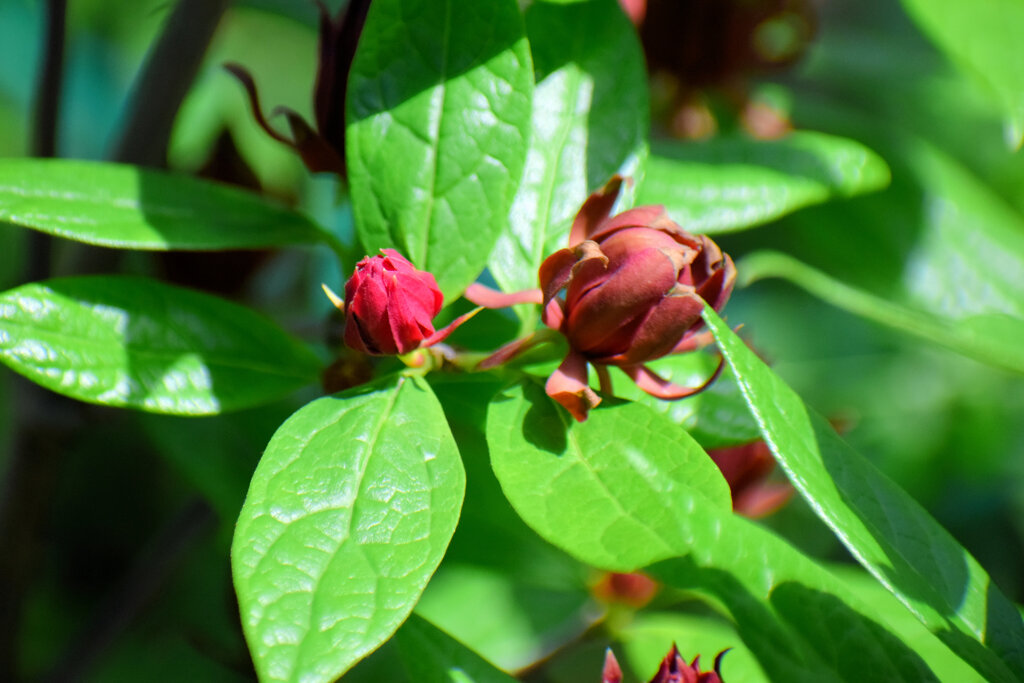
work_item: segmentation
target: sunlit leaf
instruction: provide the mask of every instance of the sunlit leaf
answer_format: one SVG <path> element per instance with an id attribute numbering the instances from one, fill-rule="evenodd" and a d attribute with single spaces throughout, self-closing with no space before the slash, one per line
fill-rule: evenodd
<path id="1" fill-rule="evenodd" d="M 309 348 L 254 311 L 216 297 L 142 278 L 123 276 L 87 276 L 27 284 L 0 294 L 0 359 L 9 367 L 48 389 L 87 402 L 180 415 L 207 415 L 271 402 L 317 381 L 321 363 Z"/>
<path id="2" fill-rule="evenodd" d="M 325 239 L 324 233 L 305 216 L 251 193 L 239 189 L 183 175 L 124 165 L 72 160 L 30 159 L 0 159 L 0 220 L 73 240 L 108 247 L 147 250 L 202 250 L 249 249 L 301 244 L 315 244 Z"/>
<path id="3" fill-rule="evenodd" d="M 331 682 L 389 638 L 409 614 L 441 559 L 458 522 L 466 480 L 458 452 L 438 402 L 425 381 L 413 378 L 386 378 L 375 383 L 310 403 L 286 421 L 272 439 L 254 475 L 237 526 L 232 549 L 232 567 L 246 636 L 262 681 Z"/>
<path id="4" fill-rule="evenodd" d="M 1004 597 L 975 559 L 962 547 L 906 493 L 840 439 L 824 418 L 808 410 L 801 399 L 740 340 L 713 311 L 705 310 L 705 320 L 718 341 L 722 353 L 734 371 L 767 442 L 793 484 L 853 555 L 942 641 L 991 681 L 1012 681 L 1024 676 L 1024 622 L 1014 606 Z"/>
<path id="5" fill-rule="evenodd" d="M 530 129 L 530 104 L 533 87 L 532 67 L 521 15 L 515 0 L 463 3 L 452 0 L 374 0 L 360 38 L 348 85 L 346 145 L 353 206 L 358 234 L 369 254 L 387 246 L 398 250 L 419 268 L 433 272 L 447 300 L 456 297 L 483 269 L 497 237 L 507 224 L 509 209 L 522 172 Z"/>
<path id="6" fill-rule="evenodd" d="M 888 184 L 891 175 L 884 161 L 873 152 L 855 141 L 802 130 L 778 140 L 766 141 L 735 137 L 688 143 L 664 142 L 654 145 L 647 166 L 646 176 L 637 198 L 639 204 L 664 204 L 670 216 L 688 230 L 695 233 L 716 233 L 740 230 L 764 223 L 806 206 L 877 190 Z"/>

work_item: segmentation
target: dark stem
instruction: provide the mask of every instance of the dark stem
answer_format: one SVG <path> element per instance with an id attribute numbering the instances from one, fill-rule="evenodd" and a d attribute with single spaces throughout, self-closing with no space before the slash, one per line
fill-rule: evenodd
<path id="1" fill-rule="evenodd" d="M 231 0 L 179 0 L 167 21 L 156 44 L 152 47 L 135 81 L 122 132 L 111 156 L 114 161 L 157 167 L 166 165 L 166 152 L 174 120 L 185 96 L 192 84 L 218 24 Z"/>
<path id="2" fill-rule="evenodd" d="M 132 622 L 154 599 L 195 543 L 213 524 L 216 516 L 205 500 L 197 498 L 188 502 L 166 526 L 157 533 L 121 582 L 115 594 L 99 608 L 91 621 L 44 680 L 54 682 L 86 680 L 90 670 L 103 653 Z"/>

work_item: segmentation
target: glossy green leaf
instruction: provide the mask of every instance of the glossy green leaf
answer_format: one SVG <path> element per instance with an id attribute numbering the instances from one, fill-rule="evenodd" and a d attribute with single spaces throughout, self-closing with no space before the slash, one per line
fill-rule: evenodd
<path id="1" fill-rule="evenodd" d="M 314 244 L 328 238 L 305 216 L 251 193 L 239 189 L 183 175 L 124 165 L 84 161 L 37 159 L 1 159 L 0 164 L 0 220 L 69 239 L 107 247 L 146 250 L 216 250 Z"/>
<path id="2" fill-rule="evenodd" d="M 746 285 L 760 279 L 775 277 L 787 279 L 827 302 L 855 314 L 923 339 L 986 363 L 1019 373 L 1024 373 L 1024 346 L 1019 342 L 1024 336 L 1024 319 L 1004 314 L 975 315 L 956 320 L 950 320 L 894 303 L 849 286 L 787 255 L 776 252 L 762 251 L 746 256 L 738 266 L 742 285 Z"/>
<path id="3" fill-rule="evenodd" d="M 254 475 L 237 527 L 232 548 L 232 566 L 245 633 L 262 681 L 331 682 L 390 637 L 410 613 L 442 557 L 456 527 L 464 494 L 465 478 L 458 451 L 436 398 L 423 379 L 392 377 L 310 403 L 286 421 L 272 439 Z"/>
<path id="4" fill-rule="evenodd" d="M 514 683 L 515 679 L 499 669 L 455 639 L 426 620 L 413 614 L 396 635 L 399 651 L 411 681 L 418 683 Z"/>
<path id="5" fill-rule="evenodd" d="M 948 155 L 924 142 L 909 146 L 908 156 L 925 193 L 921 232 L 905 266 L 905 286 L 914 302 L 942 316 L 959 319 L 969 316 L 1004 313 L 1024 320 L 1024 215 L 1009 205 L 988 186 Z"/>
<path id="6" fill-rule="evenodd" d="M 142 278 L 123 276 L 87 276 L 27 284 L 0 294 L 0 360 L 16 371 L 48 389 L 82 401 L 177 415 L 208 415 L 270 402 L 317 381 L 321 364 L 309 348 L 254 311 L 216 297 Z"/>
<path id="7" fill-rule="evenodd" d="M 507 225 L 509 209 L 522 172 L 529 135 L 532 67 L 521 15 L 515 0 L 463 3 L 452 0 L 374 0 L 361 35 L 348 85 L 346 146 L 353 207 L 359 235 L 368 253 L 387 246 L 398 250 L 418 267 L 433 272 L 449 301 L 480 274 L 499 234 Z"/>
<path id="8" fill-rule="evenodd" d="M 672 506 L 651 510 L 650 500 L 678 496 L 680 508 L 710 506 L 727 512 L 731 507 L 728 485 L 713 463 L 685 431 L 660 414 L 640 404 L 609 400 L 593 411 L 585 423 L 577 423 L 545 395 L 543 387 L 528 380 L 507 389 L 496 397 L 488 410 L 487 439 L 494 470 L 507 497 L 525 521 L 543 537 L 585 561 L 610 570 L 627 571 L 674 555 L 680 544 L 674 541 L 678 532 L 677 510 Z M 616 482 L 616 495 L 606 491 L 610 481 Z M 564 505 L 577 511 L 568 515 L 558 512 Z M 546 480 L 538 481 L 538 471 L 545 471 Z"/>
<path id="9" fill-rule="evenodd" d="M 960 0 L 903 0 L 903 4 L 918 24 L 951 59 L 973 77 L 993 90 L 1000 99 L 1008 121 L 1007 139 L 1015 147 L 1019 147 L 1024 136 L 1024 56 L 1020 48 L 1020 36 L 1024 34 L 1024 5 L 1018 0 L 986 0 L 982 2 L 964 2 Z"/>
<path id="10" fill-rule="evenodd" d="M 773 680 L 826 681 L 902 680 L 913 682 L 935 680 L 920 659 L 870 618 L 835 578 L 772 534 L 730 512 L 725 481 L 685 431 L 643 405 L 624 403 L 598 406 L 585 423 L 577 424 L 545 395 L 542 388 L 529 382 L 512 386 L 497 396 L 488 413 L 488 441 L 495 473 L 514 508 L 541 536 L 582 560 L 608 570 L 630 571 L 662 558 L 651 570 L 661 581 L 709 595 L 731 614 L 743 639 Z"/>
<path id="11" fill-rule="evenodd" d="M 642 391 L 629 379 L 616 371 L 612 372 L 615 395 L 642 403 L 670 418 L 675 423 L 683 426 L 705 450 L 735 446 L 760 439 L 760 432 L 730 371 L 726 369 L 709 388 L 694 396 L 675 401 L 658 399 Z M 706 353 L 688 353 L 666 357 L 647 364 L 650 369 L 681 386 L 700 386 L 714 373 L 718 359 Z"/>
<path id="12" fill-rule="evenodd" d="M 533 101 L 532 133 L 522 182 L 512 207 L 510 230 L 501 234 L 489 264 L 496 279 L 508 291 L 537 287 L 537 271 L 545 255 L 565 246 L 572 220 L 589 193 L 604 185 L 612 175 L 639 176 L 647 153 L 647 132 L 649 125 L 647 82 L 642 53 L 635 30 L 614 0 L 595 0 L 566 4 L 539 1 L 529 5 L 524 16 L 537 80 Z"/>
<path id="13" fill-rule="evenodd" d="M 890 174 L 886 163 L 872 151 L 855 141 L 803 130 L 777 140 L 765 141 L 736 137 L 689 143 L 665 142 L 654 146 L 637 200 L 641 204 L 664 204 L 670 216 L 688 230 L 695 233 L 716 233 L 740 230 L 764 223 L 806 206 L 876 190 L 888 185 Z"/>
<path id="14" fill-rule="evenodd" d="M 853 555 L 938 637 L 991 681 L 1012 681 L 1024 676 L 1024 623 L 1013 605 L 1004 597 L 975 559 L 963 548 L 907 494 L 840 439 L 824 419 L 808 410 L 799 397 L 760 360 L 712 311 L 705 310 L 705 320 L 715 336 L 723 354 L 736 375 L 767 442 L 793 484 Z"/>

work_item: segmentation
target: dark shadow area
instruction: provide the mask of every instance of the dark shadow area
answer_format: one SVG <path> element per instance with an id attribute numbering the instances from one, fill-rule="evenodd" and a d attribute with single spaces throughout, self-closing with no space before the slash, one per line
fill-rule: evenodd
<path id="1" fill-rule="evenodd" d="M 723 603 L 732 616 L 739 635 L 772 680 L 836 680 L 857 683 L 888 680 L 931 681 L 938 680 L 921 658 L 881 624 L 866 616 L 836 597 L 794 582 L 784 582 L 776 586 L 766 602 L 753 594 L 727 571 L 699 566 L 691 557 L 660 562 L 651 569 L 655 576 L 676 587 L 697 589 L 708 592 Z"/>

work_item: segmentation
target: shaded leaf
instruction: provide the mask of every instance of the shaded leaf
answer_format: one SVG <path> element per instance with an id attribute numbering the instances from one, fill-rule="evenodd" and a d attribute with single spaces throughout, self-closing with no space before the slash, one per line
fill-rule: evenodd
<path id="1" fill-rule="evenodd" d="M 901 489 L 842 441 L 823 418 L 809 411 L 798 396 L 735 335 L 714 312 L 706 309 L 704 317 L 727 361 L 733 369 L 770 448 L 796 488 L 857 559 L 939 638 L 991 681 L 1012 681 L 1024 676 L 1024 622 L 1014 606 L 1000 592 L 974 558 Z"/>
<path id="2" fill-rule="evenodd" d="M 389 638 L 410 613 L 445 552 L 459 517 L 466 482 L 458 451 L 436 399 L 423 379 L 392 377 L 308 404 L 285 422 L 272 439 L 254 475 L 237 527 L 232 548 L 232 567 L 246 636 L 262 681 L 332 681 Z"/>
<path id="3" fill-rule="evenodd" d="M 1024 334 L 1024 319 L 1002 314 L 975 315 L 958 320 L 950 320 L 894 303 L 849 286 L 791 257 L 777 252 L 761 251 L 745 257 L 738 266 L 742 285 L 746 285 L 760 279 L 775 277 L 787 279 L 827 302 L 854 314 L 918 337 L 989 364 L 1024 374 L 1024 347 L 1019 343 Z"/>
<path id="4" fill-rule="evenodd" d="M 532 68 L 521 16 L 514 0 L 462 4 L 453 0 L 374 0 L 361 36 L 348 86 L 346 142 L 348 166 L 357 231 L 368 254 L 385 247 L 395 248 L 419 268 L 432 271 L 449 302 L 480 274 L 500 232 L 506 227 L 509 209 L 522 172 L 530 125 L 530 103 L 533 86 Z"/>
<path id="5" fill-rule="evenodd" d="M 321 366 L 312 351 L 266 318 L 249 309 L 212 296 L 149 279 L 124 276 L 87 276 L 27 284 L 0 294 L 0 359 L 14 370 L 52 391 L 86 402 L 179 415 L 206 415 L 268 403 L 316 381 Z"/>
<path id="6" fill-rule="evenodd" d="M 414 614 L 397 633 L 396 640 L 410 680 L 419 683 L 514 683 L 514 679 L 456 640 L 426 620 Z"/>
<path id="7" fill-rule="evenodd" d="M 859 143 L 847 139 L 801 130 L 778 140 L 765 141 L 736 137 L 689 143 L 663 142 L 653 146 L 653 155 L 648 159 L 646 176 L 637 198 L 638 204 L 664 204 L 670 216 L 690 232 L 708 234 L 740 230 L 767 222 L 803 207 L 876 190 L 888 185 L 890 177 L 889 169 L 881 158 Z"/>
<path id="8" fill-rule="evenodd" d="M 647 82 L 642 53 L 634 28 L 614 0 L 594 0 L 565 4 L 540 1 L 530 4 L 524 13 L 537 82 L 533 97 L 532 133 L 522 181 L 513 204 L 509 230 L 501 234 L 489 264 L 493 275 L 507 292 L 537 287 L 537 268 L 546 255 L 566 245 L 570 223 L 589 193 L 603 185 L 614 173 L 640 177 L 647 152 L 648 106 Z"/>
<path id="9" fill-rule="evenodd" d="M 315 244 L 329 238 L 305 216 L 251 193 L 239 189 L 183 175 L 118 164 L 71 160 L 33 159 L 1 159 L 0 164 L 0 220 L 61 237 L 100 246 L 144 250 L 203 250 L 248 249 L 301 244 Z"/>

